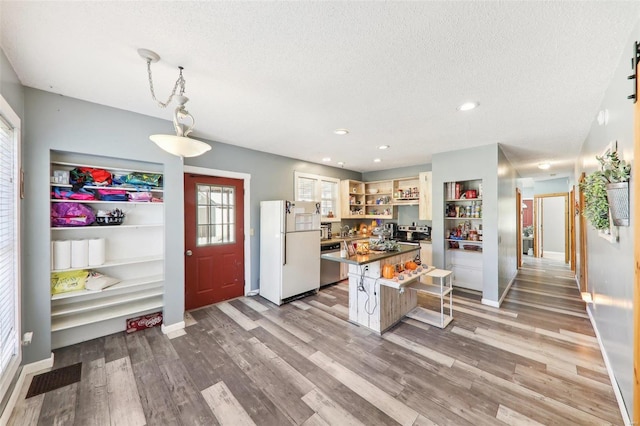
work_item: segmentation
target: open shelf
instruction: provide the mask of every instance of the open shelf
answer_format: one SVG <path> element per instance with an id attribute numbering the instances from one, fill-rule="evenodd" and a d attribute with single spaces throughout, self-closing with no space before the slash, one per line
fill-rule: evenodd
<path id="1" fill-rule="evenodd" d="M 414 282 L 407 286 L 406 287 L 420 292 L 430 294 L 435 296 L 444 297 L 452 291 L 451 287 L 447 286 L 442 286 L 434 284 L 430 284 L 417 281 L 419 282 Z"/>
<path id="2" fill-rule="evenodd" d="M 86 200 L 64 199 L 52 199 L 49 201 L 56 203 L 70 203 L 93 204 L 125 204 L 130 205 L 134 204 L 155 205 L 162 205 L 164 202 L 155 202 L 147 201 L 143 202 L 137 201 L 117 201 L 91 200 Z"/>
<path id="3" fill-rule="evenodd" d="M 52 306 L 51 314 L 52 318 L 68 315 L 90 312 L 99 309 L 121 305 L 128 303 L 132 303 L 146 299 L 163 296 L 163 288 L 157 288 L 152 290 L 141 291 L 105 297 L 95 299 L 57 305 Z"/>
<path id="4" fill-rule="evenodd" d="M 52 332 L 59 331 L 116 318 L 131 315 L 137 315 L 141 312 L 153 309 L 161 309 L 163 306 L 163 299 L 162 295 L 157 295 L 145 300 L 137 300 L 130 303 L 126 303 L 85 312 L 81 315 L 70 315 L 52 318 Z"/>
<path id="5" fill-rule="evenodd" d="M 135 279 L 125 280 L 108 287 L 100 291 L 82 290 L 56 294 L 51 297 L 52 301 L 76 298 L 80 298 L 90 296 L 107 294 L 126 289 L 134 289 L 137 287 L 155 283 L 161 283 L 164 279 L 163 275 L 153 275 L 155 276 L 144 277 Z"/>
<path id="6" fill-rule="evenodd" d="M 418 306 L 405 315 L 407 317 L 429 324 L 433 325 L 440 328 L 445 328 L 454 318 L 450 315 L 446 315 L 441 316 L 439 312 L 432 311 Z"/>
<path id="7" fill-rule="evenodd" d="M 445 199 L 445 202 L 457 202 L 474 201 L 482 201 L 482 198 L 460 198 L 458 199 Z"/>
<path id="8" fill-rule="evenodd" d="M 151 224 L 141 224 L 119 225 L 90 225 L 86 226 L 66 227 L 51 227 L 51 231 L 60 231 L 83 230 L 90 229 L 94 230 L 99 229 L 111 229 L 115 228 L 119 229 L 130 228 L 160 227 L 165 226 L 160 223 L 153 223 Z"/>
<path id="9" fill-rule="evenodd" d="M 163 255 L 155 255 L 153 256 L 148 256 L 135 258 L 119 259 L 109 260 L 104 263 L 100 265 L 96 265 L 74 268 L 65 269 L 61 270 L 52 270 L 52 272 L 60 272 L 80 270 L 89 269 L 98 269 L 112 267 L 117 266 L 151 262 L 158 261 L 163 261 Z"/>

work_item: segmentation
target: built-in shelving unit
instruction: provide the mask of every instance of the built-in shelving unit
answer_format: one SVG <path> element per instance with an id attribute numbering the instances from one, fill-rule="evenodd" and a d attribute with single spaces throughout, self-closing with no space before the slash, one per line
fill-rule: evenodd
<path id="1" fill-rule="evenodd" d="M 482 220 L 483 205 L 482 196 L 482 179 L 472 180 L 445 183 L 444 192 L 445 197 L 444 214 L 445 260 L 445 268 L 453 271 L 453 285 L 460 287 L 481 291 L 483 290 L 483 278 L 482 241 L 483 237 Z"/>
<path id="2" fill-rule="evenodd" d="M 119 209 L 126 213 L 122 225 L 99 225 L 95 223 L 86 226 L 66 227 L 51 227 L 51 241 L 105 238 L 104 263 L 95 266 L 73 267 L 62 269 L 54 269 L 53 257 L 51 264 L 52 273 L 82 270 L 93 270 L 107 276 L 119 279 L 118 283 L 99 291 L 83 290 L 51 294 L 51 316 L 52 348 L 66 346 L 126 329 L 126 319 L 162 310 L 164 293 L 164 206 L 162 202 L 164 191 L 162 187 L 147 186 L 141 187 L 125 187 L 117 185 L 103 186 L 88 184 L 82 188 L 89 191 L 97 189 L 123 189 L 134 192 L 147 191 L 152 193 L 155 202 L 87 200 L 80 200 L 51 198 L 51 206 L 60 203 L 79 203 L 91 207 L 95 212 Z M 109 166 L 114 163 L 122 163 L 126 160 L 99 158 L 84 162 L 65 161 L 74 154 L 52 153 L 51 164 L 51 177 L 56 172 L 67 172 L 77 167 L 83 167 L 104 169 L 115 175 L 124 175 L 135 172 L 148 173 L 162 173 L 159 165 L 156 170 L 146 169 L 150 164 L 139 163 L 140 167 L 122 168 Z M 52 191 L 57 187 L 69 192 L 73 187 L 70 183 L 60 182 L 52 178 L 51 187 Z M 52 248 L 51 257 L 56 253 Z"/>

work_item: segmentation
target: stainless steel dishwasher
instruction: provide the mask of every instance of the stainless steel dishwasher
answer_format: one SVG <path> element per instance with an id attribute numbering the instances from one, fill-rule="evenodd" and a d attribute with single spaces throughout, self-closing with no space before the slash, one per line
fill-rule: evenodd
<path id="1" fill-rule="evenodd" d="M 339 262 L 329 260 L 321 259 L 320 272 L 320 287 L 335 283 L 340 281 L 340 267 L 341 263 Z M 321 245 L 321 254 L 340 252 L 341 242 L 325 245 Z"/>

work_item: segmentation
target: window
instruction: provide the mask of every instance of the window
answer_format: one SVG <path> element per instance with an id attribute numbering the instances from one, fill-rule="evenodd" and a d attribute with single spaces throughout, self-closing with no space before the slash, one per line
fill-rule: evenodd
<path id="1" fill-rule="evenodd" d="M 0 95 L 0 401 L 4 397 L 11 381 L 16 373 L 21 360 L 19 336 L 20 325 L 19 320 L 19 292 L 20 288 L 19 273 L 19 194 L 19 136 L 20 120 Z"/>
<path id="2" fill-rule="evenodd" d="M 235 222 L 235 187 L 201 184 L 197 184 L 197 246 L 206 246 L 233 243 L 236 241 Z"/>
<path id="3" fill-rule="evenodd" d="M 295 201 L 321 201 L 321 215 L 323 221 L 340 221 L 339 188 L 340 179 L 304 173 L 294 172 L 295 188 Z"/>

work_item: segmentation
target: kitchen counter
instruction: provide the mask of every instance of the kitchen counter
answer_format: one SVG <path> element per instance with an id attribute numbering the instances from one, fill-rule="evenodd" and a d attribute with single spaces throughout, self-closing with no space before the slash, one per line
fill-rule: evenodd
<path id="1" fill-rule="evenodd" d="M 379 253 L 372 253 L 365 255 L 356 255 L 345 258 L 341 257 L 339 252 L 321 254 L 321 258 L 324 259 L 354 265 L 363 265 L 378 261 L 392 257 L 405 255 L 407 253 L 420 250 L 419 246 L 400 244 L 400 250 L 396 251 L 383 252 Z"/>
<path id="2" fill-rule="evenodd" d="M 368 236 L 364 236 L 360 235 L 361 236 L 349 237 L 337 237 L 329 239 L 323 240 L 321 240 L 321 246 L 329 245 L 337 243 L 344 242 L 342 241 L 350 242 L 358 240 L 367 240 L 372 238 Z"/>

